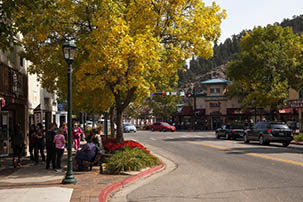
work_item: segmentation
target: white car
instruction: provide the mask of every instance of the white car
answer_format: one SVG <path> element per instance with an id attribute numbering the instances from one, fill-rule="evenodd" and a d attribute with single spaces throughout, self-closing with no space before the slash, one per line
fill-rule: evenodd
<path id="1" fill-rule="evenodd" d="M 123 123 L 123 131 L 126 133 L 132 132 L 136 132 L 136 127 L 130 123 Z"/>

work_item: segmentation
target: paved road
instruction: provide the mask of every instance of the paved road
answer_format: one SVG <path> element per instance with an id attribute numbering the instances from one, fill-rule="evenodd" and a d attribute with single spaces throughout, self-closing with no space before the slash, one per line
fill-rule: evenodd
<path id="1" fill-rule="evenodd" d="M 303 146 L 297 146 L 291 145 L 287 148 L 282 147 L 281 144 L 273 144 L 270 146 L 261 146 L 256 143 L 249 144 L 245 144 L 241 141 L 236 141 L 216 140 L 213 132 L 155 132 L 141 131 L 134 134 L 127 134 L 126 139 L 134 139 L 145 144 L 155 152 L 164 156 L 174 162 L 178 166 L 173 171 L 150 182 L 127 194 L 128 201 L 135 202 L 144 202 L 148 201 L 163 202 L 239 202 L 247 201 L 252 202 L 299 202 L 303 201 L 303 159 L 302 155 L 303 151 Z"/>

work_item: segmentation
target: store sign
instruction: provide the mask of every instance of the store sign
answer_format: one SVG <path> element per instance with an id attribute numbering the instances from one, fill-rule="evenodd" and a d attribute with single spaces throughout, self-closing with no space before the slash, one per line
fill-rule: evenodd
<path id="1" fill-rule="evenodd" d="M 303 100 L 289 100 L 288 103 L 288 105 L 292 108 L 303 108 Z"/>

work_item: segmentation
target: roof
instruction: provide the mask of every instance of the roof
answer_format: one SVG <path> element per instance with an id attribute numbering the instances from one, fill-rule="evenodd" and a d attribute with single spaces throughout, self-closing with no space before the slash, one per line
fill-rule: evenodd
<path id="1" fill-rule="evenodd" d="M 230 82 L 230 81 L 224 79 L 218 78 L 214 78 L 216 79 L 211 79 L 204 81 L 203 81 L 199 83 L 204 85 L 205 84 L 226 84 Z"/>

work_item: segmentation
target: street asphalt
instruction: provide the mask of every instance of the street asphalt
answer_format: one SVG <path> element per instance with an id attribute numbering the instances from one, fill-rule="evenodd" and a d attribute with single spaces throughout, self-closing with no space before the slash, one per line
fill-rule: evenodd
<path id="1" fill-rule="evenodd" d="M 281 147 L 281 144 L 273 144 L 269 146 L 262 146 L 255 143 L 249 144 L 245 144 L 241 141 L 227 140 L 216 140 L 213 132 L 153 132 L 144 131 L 125 135 L 129 139 L 135 139 L 149 147 L 155 152 L 174 162 L 176 168 L 168 173 L 124 194 L 128 201 L 145 202 L 149 201 L 158 202 L 209 202 L 241 202 L 245 201 L 252 202 L 301 202 L 303 198 L 303 178 L 302 174 L 303 168 L 303 146 L 291 145 L 287 148 Z"/>

